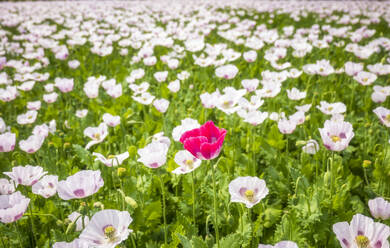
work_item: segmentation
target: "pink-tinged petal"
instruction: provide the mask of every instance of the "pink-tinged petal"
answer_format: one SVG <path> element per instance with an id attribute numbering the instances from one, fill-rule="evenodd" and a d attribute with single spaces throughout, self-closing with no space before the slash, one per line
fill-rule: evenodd
<path id="1" fill-rule="evenodd" d="M 336 235 L 337 239 L 339 240 L 340 244 L 343 248 L 348 248 L 352 245 L 354 240 L 351 234 L 350 228 L 348 223 L 346 222 L 340 222 L 333 225 L 333 231 Z"/>
<path id="2" fill-rule="evenodd" d="M 209 121 L 200 127 L 200 135 L 208 138 L 208 142 L 211 143 L 217 142 L 216 141 L 221 134 L 219 128 L 214 125 L 213 121 Z"/>
<path id="3" fill-rule="evenodd" d="M 207 138 L 202 136 L 198 136 L 200 137 L 190 137 L 184 140 L 184 148 L 189 151 L 192 155 L 199 159 L 203 159 L 201 151 L 201 145 L 207 142 Z"/>
<path id="4" fill-rule="evenodd" d="M 187 131 L 181 135 L 183 136 L 180 137 L 180 142 L 184 145 L 185 142 L 188 138 L 201 136 L 200 132 L 200 128 L 195 128 L 197 129 L 194 129 Z"/>
<path id="5" fill-rule="evenodd" d="M 226 133 L 226 131 L 222 133 L 222 134 L 215 143 L 205 143 L 200 146 L 200 151 L 203 157 L 208 160 L 211 159 L 213 159 L 218 156 L 222 148 L 222 147 Z"/>

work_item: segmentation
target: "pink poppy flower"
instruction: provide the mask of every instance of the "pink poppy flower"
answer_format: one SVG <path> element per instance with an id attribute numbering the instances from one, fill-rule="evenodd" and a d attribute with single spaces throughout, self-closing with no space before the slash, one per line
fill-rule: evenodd
<path id="1" fill-rule="evenodd" d="M 245 79 L 241 81 L 241 85 L 249 92 L 252 92 L 256 90 L 258 86 L 260 81 L 257 79 Z"/>
<path id="2" fill-rule="evenodd" d="M 66 93 L 72 91 L 74 86 L 74 79 L 60 78 L 56 78 L 55 81 L 55 85 L 62 93 Z"/>
<path id="3" fill-rule="evenodd" d="M 122 86 L 121 84 L 117 84 L 113 86 L 108 88 L 105 92 L 113 98 L 117 98 L 121 96 L 122 94 Z"/>
<path id="4" fill-rule="evenodd" d="M 374 199 L 368 201 L 369 208 L 372 216 L 377 219 L 380 219 L 385 220 L 390 218 L 390 202 L 389 202 L 385 200 L 381 197 L 378 197 Z"/>
<path id="5" fill-rule="evenodd" d="M 100 171 L 84 170 L 78 172 L 71 176 L 70 176 L 65 180 L 59 181 L 57 189 L 59 197 L 64 200 L 79 199 L 87 197 L 97 192 L 104 184 Z"/>
<path id="6" fill-rule="evenodd" d="M 54 92 L 49 94 L 44 94 L 43 96 L 43 100 L 47 103 L 52 103 L 56 101 L 58 96 L 58 94 Z"/>
<path id="7" fill-rule="evenodd" d="M 177 174 L 186 174 L 193 171 L 201 165 L 201 160 L 198 159 L 194 157 L 191 153 L 186 150 L 180 150 L 182 151 L 177 152 L 175 156 L 174 161 L 181 167 L 179 167 L 172 171 L 172 173 Z"/>
<path id="8" fill-rule="evenodd" d="M 166 163 L 167 154 L 168 152 L 169 146 L 164 143 L 160 142 L 152 142 L 143 148 L 138 150 L 138 154 L 140 157 L 137 161 L 142 163 L 146 166 L 150 168 L 156 168 L 160 167 Z"/>
<path id="9" fill-rule="evenodd" d="M 167 87 L 172 93 L 175 93 L 179 91 L 180 89 L 180 82 L 179 80 L 175 80 L 171 82 L 170 82 Z"/>
<path id="10" fill-rule="evenodd" d="M 163 82 L 167 79 L 168 73 L 168 71 L 159 71 L 161 72 L 156 72 L 154 73 L 154 77 L 159 83 Z"/>
<path id="11" fill-rule="evenodd" d="M 357 82 L 364 86 L 366 86 L 372 84 L 377 78 L 378 77 L 374 74 L 369 72 L 361 71 L 357 74 L 357 75 L 353 77 Z"/>
<path id="12" fill-rule="evenodd" d="M 0 134 L 0 152 L 9 152 L 14 150 L 16 139 L 16 134 L 9 132 L 5 132 L 7 133 Z"/>
<path id="13" fill-rule="evenodd" d="M 1 178 L 0 181 L 0 195 L 7 195 L 11 194 L 16 191 L 15 190 L 14 182 L 12 180 L 8 180 L 4 178 Z"/>
<path id="14" fill-rule="evenodd" d="M 68 62 L 69 67 L 73 69 L 76 69 L 80 64 L 81 63 L 77 60 L 72 60 Z"/>
<path id="15" fill-rule="evenodd" d="M 229 187 L 229 192 L 231 196 L 231 202 L 237 202 L 244 203 L 247 208 L 251 208 L 258 203 L 267 195 L 269 191 L 264 180 L 254 177 L 246 176 L 248 177 L 239 177 L 230 182 Z"/>
<path id="16" fill-rule="evenodd" d="M 35 195 L 36 194 L 43 196 L 44 198 L 48 198 L 56 194 L 57 190 L 58 178 L 58 176 L 52 175 L 47 175 L 45 176 L 32 186 L 32 191 Z"/>
<path id="17" fill-rule="evenodd" d="M 186 132 L 181 136 L 180 141 L 184 146 L 184 148 L 197 158 L 203 160 L 210 160 L 216 158 L 219 154 L 222 148 L 226 133 L 226 129 L 221 129 L 214 125 L 213 121 L 208 121 L 199 128 L 193 129 Z"/>
<path id="18" fill-rule="evenodd" d="M 38 112 L 34 110 L 30 110 L 26 112 L 26 113 L 18 115 L 17 118 L 17 123 L 21 125 L 30 124 L 34 123 L 37 117 Z"/>
<path id="19" fill-rule="evenodd" d="M 99 161 L 106 165 L 106 166 L 110 167 L 114 166 L 115 167 L 122 164 L 122 162 L 128 158 L 129 157 L 129 153 L 127 152 L 117 155 L 109 155 L 107 158 L 102 155 L 102 154 L 93 152 L 95 153 L 92 153 L 93 156 L 96 156 L 95 161 Z"/>
<path id="20" fill-rule="evenodd" d="M 305 153 L 314 155 L 315 154 L 319 151 L 319 145 L 317 141 L 312 139 L 311 139 L 307 141 L 305 146 L 302 147 L 303 152 L 305 152 Z"/>
<path id="21" fill-rule="evenodd" d="M 378 107 L 373 110 L 373 111 L 378 117 L 382 123 L 383 124 L 387 127 L 390 127 L 390 110 L 386 108 L 382 107 Z"/>
<path id="22" fill-rule="evenodd" d="M 40 135 L 36 135 L 34 134 L 30 136 L 25 140 L 21 140 L 19 141 L 19 145 L 20 149 L 28 153 L 34 153 L 40 149 L 45 139 L 45 137 Z"/>
<path id="23" fill-rule="evenodd" d="M 153 105 L 159 112 L 164 113 L 166 112 L 169 106 L 169 101 L 163 98 L 159 99 L 154 100 Z"/>
<path id="24" fill-rule="evenodd" d="M 249 51 L 248 51 L 244 53 L 243 52 L 243 56 L 246 61 L 250 63 L 255 61 L 257 58 L 257 52 L 253 50 Z"/>
<path id="25" fill-rule="evenodd" d="M 324 145 L 328 150 L 337 151 L 341 151 L 347 148 L 351 140 L 354 136 L 353 128 L 351 123 L 340 120 L 326 120 L 323 128 L 319 129 L 322 140 Z"/>
<path id="26" fill-rule="evenodd" d="M 101 82 L 97 79 L 93 77 L 90 77 L 86 83 L 84 85 L 83 90 L 85 94 L 86 94 L 88 98 L 94 98 L 98 97 L 100 84 Z"/>
<path id="27" fill-rule="evenodd" d="M 216 67 L 215 73 L 217 77 L 227 79 L 232 79 L 235 77 L 239 70 L 238 69 L 235 65 L 228 64 L 228 65 L 221 66 L 217 68 Z"/>
<path id="28" fill-rule="evenodd" d="M 87 150 L 92 146 L 94 145 L 102 142 L 108 134 L 108 128 L 106 123 L 102 123 L 97 127 L 87 127 L 84 131 L 84 135 L 92 139 L 92 141 L 91 141 L 87 144 L 85 149 L 87 149 Z"/>
<path id="29" fill-rule="evenodd" d="M 127 211 L 121 211 L 108 209 L 97 212 L 91 219 L 91 220 L 80 235 L 80 239 L 86 241 L 91 247 L 100 248 L 114 248 L 123 241 L 127 239 L 132 230 L 128 228 L 133 219 Z"/>
<path id="30" fill-rule="evenodd" d="M 297 123 L 294 120 L 285 118 L 281 118 L 280 120 L 279 118 L 278 125 L 279 131 L 284 134 L 289 134 L 293 133 L 296 128 Z"/>
<path id="31" fill-rule="evenodd" d="M 108 113 L 104 113 L 102 117 L 104 122 L 105 123 L 109 126 L 114 127 L 120 124 L 120 116 L 114 116 Z"/>
<path id="32" fill-rule="evenodd" d="M 9 177 L 18 184 L 24 185 L 27 186 L 31 186 L 35 184 L 41 177 L 47 174 L 47 172 L 43 171 L 43 168 L 39 166 L 35 166 L 28 165 L 24 166 L 19 166 L 13 167 L 11 172 L 4 172 L 3 174 L 7 175 Z"/>
<path id="33" fill-rule="evenodd" d="M 390 229 L 387 225 L 380 223 L 376 223 L 370 218 L 360 214 L 354 215 L 350 224 L 347 222 L 340 222 L 333 225 L 333 231 L 339 241 L 342 248 L 380 248 L 389 247 L 389 243 L 387 240 L 390 234 Z"/>
<path id="34" fill-rule="evenodd" d="M 32 102 L 27 102 L 27 108 L 30 110 L 39 110 L 41 107 L 41 101 L 30 101 Z"/>
<path id="35" fill-rule="evenodd" d="M 0 70 L 3 69 L 4 66 L 6 66 L 7 61 L 6 57 L 0 57 Z"/>
<path id="36" fill-rule="evenodd" d="M 18 191 L 10 195 L 0 195 L 0 222 L 5 223 L 11 223 L 16 221 L 22 217 L 28 206 L 30 201 L 30 199 L 24 196 Z"/>

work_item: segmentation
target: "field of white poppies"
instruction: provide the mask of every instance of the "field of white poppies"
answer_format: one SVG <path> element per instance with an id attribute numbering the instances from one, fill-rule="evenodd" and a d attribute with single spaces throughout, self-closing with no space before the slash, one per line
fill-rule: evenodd
<path id="1" fill-rule="evenodd" d="M 164 1 L 124 1 L 36 2 L 0 3 L 0 248 L 112 248 L 116 247 L 167 248 L 295 248 L 299 247 L 388 248 L 390 232 L 390 99 L 390 2 L 358 1 L 273 2 L 235 0 L 217 1 Z"/>

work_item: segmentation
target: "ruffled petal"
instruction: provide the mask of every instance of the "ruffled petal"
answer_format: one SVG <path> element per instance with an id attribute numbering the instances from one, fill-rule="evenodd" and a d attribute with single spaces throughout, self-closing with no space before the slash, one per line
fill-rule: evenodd
<path id="1" fill-rule="evenodd" d="M 184 140 L 184 148 L 189 151 L 192 155 L 199 159 L 205 159 L 202 155 L 201 150 L 201 146 L 202 144 L 206 144 L 207 140 L 207 138 L 202 136 L 197 136 L 199 137 L 190 137 Z"/>

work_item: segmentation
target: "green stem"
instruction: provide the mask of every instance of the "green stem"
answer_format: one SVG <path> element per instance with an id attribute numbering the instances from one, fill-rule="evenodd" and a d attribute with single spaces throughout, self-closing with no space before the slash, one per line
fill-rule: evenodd
<path id="1" fill-rule="evenodd" d="M 56 220 L 58 220 L 58 218 L 52 214 L 47 214 L 33 213 L 26 213 L 23 215 L 28 216 L 48 216 L 52 217 Z"/>
<path id="2" fill-rule="evenodd" d="M 167 230 L 166 213 L 166 209 L 165 196 L 164 185 L 161 178 L 161 174 L 159 177 L 159 178 L 161 186 L 162 195 L 163 211 L 164 230 L 164 244 L 167 245 Z"/>
<path id="3" fill-rule="evenodd" d="M 217 248 L 220 248 L 219 241 L 219 232 L 218 227 L 217 210 L 217 202 L 216 191 L 215 174 L 215 166 L 211 165 L 212 167 L 212 171 L 213 189 L 213 194 L 214 216 L 215 232 L 216 234 Z M 219 159 L 216 164 L 217 165 L 219 161 Z"/>
<path id="4" fill-rule="evenodd" d="M 33 215 L 32 209 L 33 207 L 33 201 L 31 198 L 30 204 L 28 208 L 29 208 L 29 213 L 30 215 L 28 217 L 30 227 L 32 236 L 31 235 L 32 241 L 31 239 L 32 243 L 32 247 L 35 247 L 36 245 L 34 230 L 32 217 Z M 26 188 L 25 187 L 26 193 L 27 196 L 28 194 L 28 192 Z"/>
<path id="5" fill-rule="evenodd" d="M 369 187 L 369 183 L 367 175 L 366 168 L 363 168 L 364 175 L 365 181 L 368 187 Z"/>
<path id="6" fill-rule="evenodd" d="M 240 224 L 241 228 L 241 232 L 242 234 L 244 233 L 243 230 L 244 223 L 243 216 L 244 211 L 243 206 L 243 204 L 240 204 L 239 214 L 240 214 L 241 226 Z"/>
<path id="7" fill-rule="evenodd" d="M 134 248 L 136 248 L 136 245 L 132 234 L 130 235 L 132 244 Z"/>
<path id="8" fill-rule="evenodd" d="M 254 229 L 253 231 L 252 215 L 251 210 L 250 208 L 247 209 L 248 215 L 248 219 L 250 223 L 251 227 L 251 235 L 250 240 L 249 247 L 252 247 L 252 242 L 253 238 L 252 240 L 253 234 Z"/>
<path id="9" fill-rule="evenodd" d="M 192 212 L 193 216 L 193 223 L 195 227 L 196 225 L 196 213 L 195 209 L 196 211 L 195 200 L 195 179 L 194 172 L 193 170 L 191 174 L 192 176 L 192 199 L 193 203 L 192 206 L 193 214 Z"/>
<path id="10" fill-rule="evenodd" d="M 22 248 L 23 248 L 23 244 L 20 232 L 19 225 L 17 222 L 14 222 L 16 230 L 17 230 L 18 236 L 19 246 Z"/>

